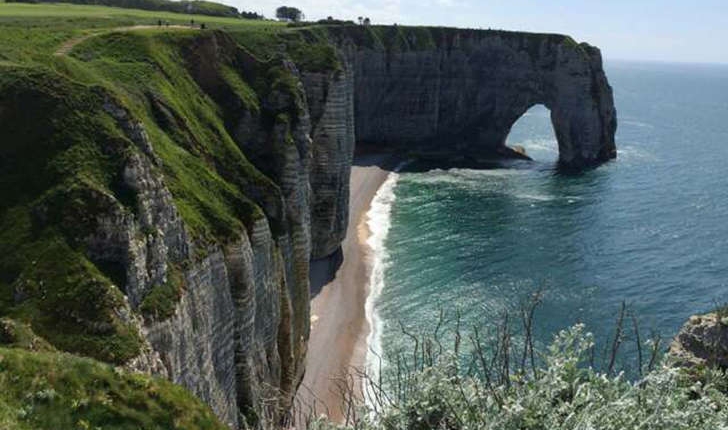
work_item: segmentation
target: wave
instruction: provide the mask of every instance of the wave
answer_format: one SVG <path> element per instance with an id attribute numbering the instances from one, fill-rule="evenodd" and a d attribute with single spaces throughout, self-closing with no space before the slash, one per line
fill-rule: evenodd
<path id="1" fill-rule="evenodd" d="M 645 149 L 634 146 L 628 145 L 626 146 L 617 146 L 618 159 L 627 160 L 656 160 L 657 158 L 655 155 Z"/>
<path id="2" fill-rule="evenodd" d="M 519 199 L 538 201 L 544 202 L 553 201 L 557 199 L 557 197 L 549 195 L 537 194 L 515 194 L 515 197 Z"/>
<path id="3" fill-rule="evenodd" d="M 634 127 L 647 128 L 654 129 L 655 127 L 654 125 L 647 123 L 639 121 L 622 119 L 621 121 L 620 119 L 620 124 L 629 125 L 636 126 Z"/>
<path id="4" fill-rule="evenodd" d="M 535 152 L 540 151 L 548 153 L 558 153 L 558 142 L 554 139 L 528 139 L 519 144 L 525 148 L 527 154 Z"/>
<path id="5" fill-rule="evenodd" d="M 446 170 L 437 169 L 426 172 L 411 174 L 407 176 L 407 181 L 411 183 L 422 184 L 447 184 L 455 186 L 482 188 L 483 180 L 488 179 L 493 179 L 524 175 L 528 174 L 528 171 L 524 169 L 487 169 L 481 170 L 461 168 L 454 168 Z"/>
<path id="6" fill-rule="evenodd" d="M 378 373 L 382 363 L 383 352 L 381 343 L 382 321 L 376 310 L 376 303 L 383 290 L 385 281 L 385 272 L 389 262 L 389 256 L 385 244 L 391 225 L 391 210 L 396 198 L 394 191 L 399 177 L 398 171 L 405 166 L 407 162 L 403 162 L 391 172 L 376 193 L 370 205 L 370 209 L 367 213 L 367 223 L 370 234 L 366 244 L 371 248 L 373 257 L 369 281 L 369 291 L 365 305 L 365 315 L 370 329 L 367 339 L 367 352 L 365 360 L 365 366 L 373 381 L 378 380 Z M 371 390 L 370 386 L 363 386 L 364 391 Z"/>
<path id="7" fill-rule="evenodd" d="M 552 201 L 565 202 L 569 204 L 575 203 L 577 201 L 584 200 L 580 196 L 564 195 L 540 194 L 538 193 L 512 193 L 513 196 L 518 199 L 535 201 L 540 202 L 550 202 Z"/>

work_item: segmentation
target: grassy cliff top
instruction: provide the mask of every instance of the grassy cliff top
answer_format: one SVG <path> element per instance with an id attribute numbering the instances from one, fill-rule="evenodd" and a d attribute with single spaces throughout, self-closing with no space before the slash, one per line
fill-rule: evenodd
<path id="1" fill-rule="evenodd" d="M 10 61 L 24 64 L 30 61 L 48 62 L 52 54 L 62 47 L 63 43 L 72 39 L 111 30 L 115 28 L 145 25 L 155 27 L 160 19 L 172 25 L 188 26 L 192 18 L 197 23 L 204 23 L 208 29 L 241 30 L 271 30 L 285 28 L 283 24 L 271 21 L 254 20 L 198 15 L 191 15 L 160 11 L 149 11 L 100 6 L 61 4 L 41 4 L 0 3 L 0 61 Z M 183 29 L 165 27 L 158 31 L 179 31 Z"/>
<path id="2" fill-rule="evenodd" d="M 220 3 L 201 0 L 184 0 L 180 1 L 162 0 L 65 0 L 64 3 L 70 3 L 86 5 L 96 5 L 156 11 L 166 11 L 180 13 L 194 13 L 209 16 L 222 16 L 239 18 L 240 12 L 234 7 Z M 10 0 L 10 2 L 27 3 L 60 3 L 56 0 Z"/>

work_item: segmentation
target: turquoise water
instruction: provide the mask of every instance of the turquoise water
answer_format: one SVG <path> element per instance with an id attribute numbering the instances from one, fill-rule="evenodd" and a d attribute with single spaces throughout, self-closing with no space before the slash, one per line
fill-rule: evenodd
<path id="1" fill-rule="evenodd" d="M 451 316 L 460 311 L 463 327 L 493 324 L 505 310 L 513 311 L 524 298 L 537 289 L 544 290 L 544 301 L 536 314 L 536 339 L 543 346 L 557 330 L 582 321 L 602 342 L 612 334 L 622 300 L 638 319 L 644 337 L 655 331 L 670 338 L 691 314 L 708 311 L 728 298 L 728 66 L 607 63 L 607 73 L 614 90 L 619 123 L 617 135 L 618 160 L 576 177 L 560 176 L 553 170 L 557 147 L 546 107 L 534 107 L 516 123 L 509 137 L 508 144 L 521 144 L 537 162 L 530 169 L 499 169 L 482 171 L 459 169 L 399 174 L 393 189 L 389 230 L 378 253 L 383 270 L 380 295 L 372 300 L 379 322 L 374 346 L 389 354 L 404 345 L 399 322 L 416 332 L 432 332 L 441 309 Z M 372 221 L 375 231 L 383 223 L 381 217 Z"/>

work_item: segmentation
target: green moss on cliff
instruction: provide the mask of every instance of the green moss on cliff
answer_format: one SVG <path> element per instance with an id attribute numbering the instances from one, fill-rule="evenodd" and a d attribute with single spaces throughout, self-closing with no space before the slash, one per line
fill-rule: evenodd
<path id="1" fill-rule="evenodd" d="M 232 90 L 239 100 L 243 102 L 245 109 L 255 114 L 260 113 L 260 101 L 258 95 L 250 85 L 242 79 L 238 73 L 229 66 L 225 65 L 221 67 L 221 74 L 226 83 Z"/>
<path id="2" fill-rule="evenodd" d="M 7 284 L 2 291 L 4 298 L 0 312 L 30 326 L 34 332 L 46 339 L 57 348 L 115 363 L 123 363 L 137 355 L 141 346 L 141 337 L 130 323 L 122 320 L 116 310 L 125 307 L 123 295 L 85 256 L 69 247 L 65 239 L 59 234 L 44 229 L 43 237 L 24 243 L 3 243 L 3 248 L 10 246 L 13 250 L 2 249 L 0 252 L 14 252 L 18 260 L 25 264 L 13 265 L 13 261 L 3 260 L 2 272 L 21 270 L 11 284 Z M 15 219 L 22 221 L 22 216 Z"/>
<path id="3" fill-rule="evenodd" d="M 139 306 L 139 310 L 145 318 L 150 320 L 161 321 L 165 320 L 174 315 L 178 303 L 185 289 L 185 284 L 182 275 L 178 269 L 173 268 L 169 271 L 167 283 L 155 286 L 149 291 Z"/>
<path id="4" fill-rule="evenodd" d="M 340 70 L 342 66 L 335 49 L 331 42 L 327 31 L 325 27 L 313 27 L 304 29 L 292 30 L 286 33 L 282 33 L 285 37 L 286 51 L 301 70 L 308 72 L 328 72 Z"/>
<path id="5" fill-rule="evenodd" d="M 541 49 L 552 49 L 560 44 L 570 49 L 585 53 L 584 44 L 579 44 L 568 36 L 557 34 L 520 32 L 500 30 L 483 30 L 440 27 L 384 26 L 361 26 L 344 24 L 318 27 L 314 29 L 301 29 L 302 32 L 326 31 L 331 38 L 339 40 L 352 40 L 357 47 L 392 52 L 423 51 L 438 49 L 442 50 L 459 49 L 467 52 L 484 39 L 498 40 L 513 47 L 518 50 L 526 52 L 533 57 L 538 57 L 541 53 Z"/>
<path id="6" fill-rule="evenodd" d="M 240 44 L 258 58 L 265 60 L 270 60 L 277 57 L 288 57 L 295 63 L 299 70 L 306 72 L 330 72 L 340 70 L 342 66 L 336 51 L 329 38 L 328 28 L 322 26 L 298 28 L 262 28 L 254 30 L 236 31 L 230 32 L 231 36 Z"/>
<path id="7" fill-rule="evenodd" d="M 111 366 L 61 353 L 31 352 L 15 349 L 0 348 L 0 428 L 25 429 L 155 429 L 227 429 L 214 416 L 209 408 L 182 388 L 166 381 L 137 374 L 128 374 Z"/>
<path id="8" fill-rule="evenodd" d="M 259 186 L 275 194 L 276 186 L 249 162 L 235 143 L 225 127 L 220 108 L 201 87 L 210 86 L 209 91 L 215 91 L 217 86 L 225 83 L 245 106 L 252 111 L 258 109 L 258 99 L 249 86 L 232 72 L 225 58 L 203 57 L 189 58 L 186 53 L 192 51 L 192 46 L 205 50 L 205 41 L 217 37 L 211 33 L 203 35 L 193 32 L 160 33 L 140 31 L 102 35 L 80 45 L 73 50 L 69 62 L 79 62 L 96 77 L 121 96 L 134 116 L 142 121 L 162 162 L 167 183 L 193 236 L 206 241 L 221 240 L 232 237 L 243 228 L 262 216 L 261 210 L 244 194 L 250 187 Z M 203 80 L 216 80 L 211 83 Z"/>

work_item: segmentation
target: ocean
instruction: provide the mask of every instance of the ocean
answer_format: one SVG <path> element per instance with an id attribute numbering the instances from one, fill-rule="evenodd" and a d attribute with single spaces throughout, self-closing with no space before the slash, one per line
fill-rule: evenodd
<path id="1" fill-rule="evenodd" d="M 514 319 L 520 303 L 539 290 L 544 300 L 535 313 L 534 334 L 537 348 L 544 348 L 558 331 L 579 322 L 595 335 L 598 352 L 611 345 L 621 305 L 624 301 L 629 317 L 625 332 L 623 368 L 634 371 L 634 339 L 631 315 L 638 322 L 642 341 L 655 334 L 662 335 L 664 347 L 690 315 L 710 311 L 728 299 L 728 66 L 618 62 L 604 63 L 614 94 L 618 117 L 617 160 L 577 176 L 563 176 L 554 169 L 558 151 L 547 108 L 535 105 L 513 126 L 507 144 L 523 146 L 535 162 L 523 168 L 483 170 L 456 169 L 393 173 L 377 194 L 369 213 L 370 241 L 375 257 L 367 314 L 373 329 L 369 339 L 371 364 L 379 356 L 386 357 L 411 346 L 401 327 L 413 333 L 432 334 L 442 312 L 446 316 L 442 331 L 452 333 L 458 313 L 463 332 L 474 326 L 490 328 L 508 311 Z"/>

